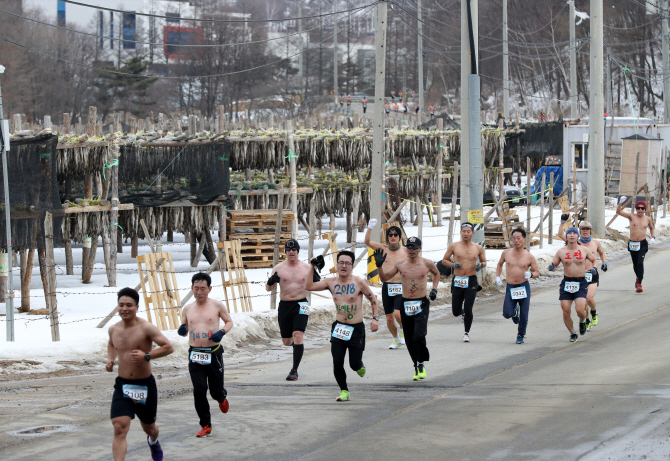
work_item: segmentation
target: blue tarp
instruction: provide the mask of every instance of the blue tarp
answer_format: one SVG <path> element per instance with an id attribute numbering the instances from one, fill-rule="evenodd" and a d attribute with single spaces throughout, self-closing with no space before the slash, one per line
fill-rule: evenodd
<path id="1" fill-rule="evenodd" d="M 539 169 L 537 173 L 536 180 L 532 188 L 531 193 L 534 194 L 540 192 L 541 188 L 542 174 L 546 171 L 546 177 L 547 188 L 549 185 L 550 175 L 553 171 L 555 184 L 554 188 L 553 193 L 555 197 L 559 195 L 563 190 L 563 170 L 562 166 L 544 166 Z"/>

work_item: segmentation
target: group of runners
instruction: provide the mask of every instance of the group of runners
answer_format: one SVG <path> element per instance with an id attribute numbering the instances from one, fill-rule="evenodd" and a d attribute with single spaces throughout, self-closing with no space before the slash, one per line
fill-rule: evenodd
<path id="1" fill-rule="evenodd" d="M 344 360 L 348 351 L 350 368 L 362 378 L 366 373 L 363 357 L 366 335 L 363 313 L 363 297 L 367 298 L 372 308 L 371 332 L 378 331 L 379 311 L 377 300 L 366 280 L 353 275 L 356 254 L 346 250 L 338 252 L 335 276 L 321 279 L 319 272 L 326 265 L 323 256 L 313 257 L 309 264 L 298 259 L 300 248 L 298 240 L 292 239 L 285 243 L 286 260 L 273 268 L 266 284 L 267 292 L 279 286 L 278 322 L 283 344 L 293 348 L 293 363 L 286 380 L 298 381 L 298 369 L 304 353 L 303 337 L 311 313 L 306 292 L 330 291 L 337 311 L 330 335 L 333 372 L 340 391 L 337 401 L 350 401 Z M 137 415 L 143 429 L 154 461 L 163 460 L 163 453 L 158 439 L 159 431 L 156 423 L 157 389 L 151 370 L 151 360 L 171 354 L 174 348 L 157 327 L 137 316 L 140 295 L 130 287 L 118 291 L 118 313 L 122 320 L 109 328 L 107 371 L 112 372 L 118 358 L 118 371 L 111 406 L 111 420 L 114 428 L 113 453 L 115 461 L 125 459 L 127 434 L 132 419 Z M 401 229 L 393 225 L 386 230 L 386 244 L 371 241 L 371 232 L 378 222 L 371 219 L 365 237 L 365 244 L 371 247 L 382 285 L 382 303 L 388 329 L 393 338 L 390 350 L 406 346 L 414 371 L 412 379 L 416 381 L 427 378 L 426 363 L 430 357 L 426 341 L 430 304 L 437 297 L 440 272 L 433 261 L 420 256 L 422 244 L 418 237 L 409 237 L 403 246 Z M 197 437 L 206 437 L 212 433 L 212 418 L 207 393 L 216 401 L 222 414 L 230 410 L 224 383 L 223 348 L 220 343 L 233 326 L 233 321 L 224 304 L 209 298 L 211 279 L 205 272 L 192 276 L 192 292 L 196 300 L 184 307 L 178 334 L 189 338 L 188 367 L 193 387 L 194 403 L 200 426 Z M 564 265 L 564 276 L 559 288 L 559 297 L 565 325 L 573 342 L 579 339 L 571 317 L 572 303 L 579 318 L 579 334 L 583 335 L 598 323 L 595 296 L 599 280 L 596 257 L 600 258 L 602 272 L 607 271 L 606 255 L 600 242 L 591 236 L 591 225 L 584 220 L 577 228 L 564 229 L 568 216 L 562 215 L 558 236 L 567 243 L 557 251 L 547 270 L 554 271 L 559 264 Z M 512 231 L 512 248 L 504 250 L 496 268 L 496 284 L 502 287 L 501 273 L 505 267 L 506 289 L 502 315 L 518 325 L 516 344 L 523 344 L 528 322 L 531 294 L 530 279 L 540 277 L 536 258 L 526 250 L 526 230 L 518 228 Z M 461 240 L 449 245 L 441 262 L 453 272 L 451 286 L 453 315 L 462 318 L 464 325 L 463 342 L 470 342 L 474 302 L 480 289 L 477 274 L 486 264 L 483 248 L 473 241 L 474 224 L 463 222 L 460 231 Z M 629 248 L 636 276 L 635 292 L 642 292 L 643 264 L 648 247 L 646 231 L 651 230 L 651 245 L 655 240 L 655 231 L 643 200 L 636 204 L 636 214 L 621 210 L 626 197 L 622 197 L 616 212 L 630 220 Z M 432 275 L 432 289 L 428 290 L 428 274 Z"/>

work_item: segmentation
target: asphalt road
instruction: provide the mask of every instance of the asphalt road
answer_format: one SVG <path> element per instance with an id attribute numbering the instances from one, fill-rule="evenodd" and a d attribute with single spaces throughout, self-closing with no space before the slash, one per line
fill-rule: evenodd
<path id="1" fill-rule="evenodd" d="M 502 318 L 500 301 L 476 304 L 470 344 L 462 343 L 462 322 L 439 309 L 429 327 L 428 344 L 431 354 L 425 381 L 412 382 L 413 368 L 406 349 L 388 350 L 388 334 L 369 335 L 364 360 L 368 373 L 363 379 L 347 369 L 352 401 L 338 403 L 329 347 L 307 351 L 300 369 L 300 380 L 294 384 L 284 381 L 291 362 L 256 363 L 227 370 L 226 379 L 231 411 L 223 416 L 214 404 L 213 435 L 203 440 L 193 437 L 198 428 L 187 374 L 180 370 L 156 369 L 160 395 L 158 419 L 166 460 L 274 460 L 409 459 L 492 460 L 670 460 L 670 440 L 668 436 L 670 385 L 670 293 L 667 274 L 670 249 L 654 248 L 647 258 L 643 294 L 634 294 L 632 266 L 624 259 L 603 275 L 597 297 L 600 323 L 575 343 L 569 343 L 558 302 L 558 276 L 554 286 L 533 291 L 526 345 L 515 345 L 516 326 Z M 96 372 L 83 375 L 0 382 L 0 460 L 111 460 L 112 429 L 108 415 L 113 375 Z M 138 422 L 132 422 L 127 460 L 149 460 L 149 450 Z M 8 433 L 22 427 L 68 424 L 71 430 L 46 436 L 19 436 Z"/>

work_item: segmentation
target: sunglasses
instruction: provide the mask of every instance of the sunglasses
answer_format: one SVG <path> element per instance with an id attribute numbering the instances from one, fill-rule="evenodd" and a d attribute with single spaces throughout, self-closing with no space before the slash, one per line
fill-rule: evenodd
<path id="1" fill-rule="evenodd" d="M 388 236 L 391 237 L 399 237 L 399 234 L 397 233 L 389 233 Z"/>
<path id="2" fill-rule="evenodd" d="M 637 210 L 644 210 L 647 208 L 643 207 L 636 207 Z"/>

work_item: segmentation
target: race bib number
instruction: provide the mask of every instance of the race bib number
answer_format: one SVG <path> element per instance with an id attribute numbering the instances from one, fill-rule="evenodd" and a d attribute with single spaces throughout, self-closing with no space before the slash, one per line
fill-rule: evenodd
<path id="1" fill-rule="evenodd" d="M 580 283 L 578 282 L 565 282 L 564 291 L 570 293 L 576 293 L 580 288 Z"/>
<path id="2" fill-rule="evenodd" d="M 387 285 L 388 289 L 388 295 L 390 296 L 394 296 L 401 295 L 402 293 L 402 284 L 389 284 Z"/>
<path id="3" fill-rule="evenodd" d="M 146 386 L 124 384 L 122 387 L 124 397 L 132 400 L 136 403 L 145 404 L 148 397 L 148 387 Z"/>
<path id="4" fill-rule="evenodd" d="M 414 316 L 422 312 L 421 305 L 421 301 L 405 301 L 404 304 L 405 314 L 408 316 Z"/>
<path id="5" fill-rule="evenodd" d="M 338 323 L 333 330 L 332 337 L 342 340 L 347 341 L 351 339 L 354 330 L 354 326 L 345 325 Z"/>
<path id="6" fill-rule="evenodd" d="M 207 365 L 211 364 L 211 358 L 212 354 L 208 352 L 200 352 L 193 350 L 190 354 L 190 361 L 197 364 L 203 365 Z"/>
<path id="7" fill-rule="evenodd" d="M 588 270 L 585 274 L 585 278 L 588 283 L 591 283 L 593 278 L 593 273 L 589 271 Z"/>
<path id="8" fill-rule="evenodd" d="M 632 251 L 640 251 L 641 243 L 642 242 L 635 242 L 629 241 L 629 250 Z"/>
<path id="9" fill-rule="evenodd" d="M 299 314 L 306 315 L 310 316 L 310 307 L 308 302 L 299 302 Z"/>
<path id="10" fill-rule="evenodd" d="M 455 276 L 454 279 L 454 286 L 460 288 L 468 288 L 469 278 L 468 276 Z"/>
<path id="11" fill-rule="evenodd" d="M 511 296 L 513 300 L 524 299 L 528 297 L 525 287 L 519 287 L 515 288 L 511 288 L 510 291 Z"/>

